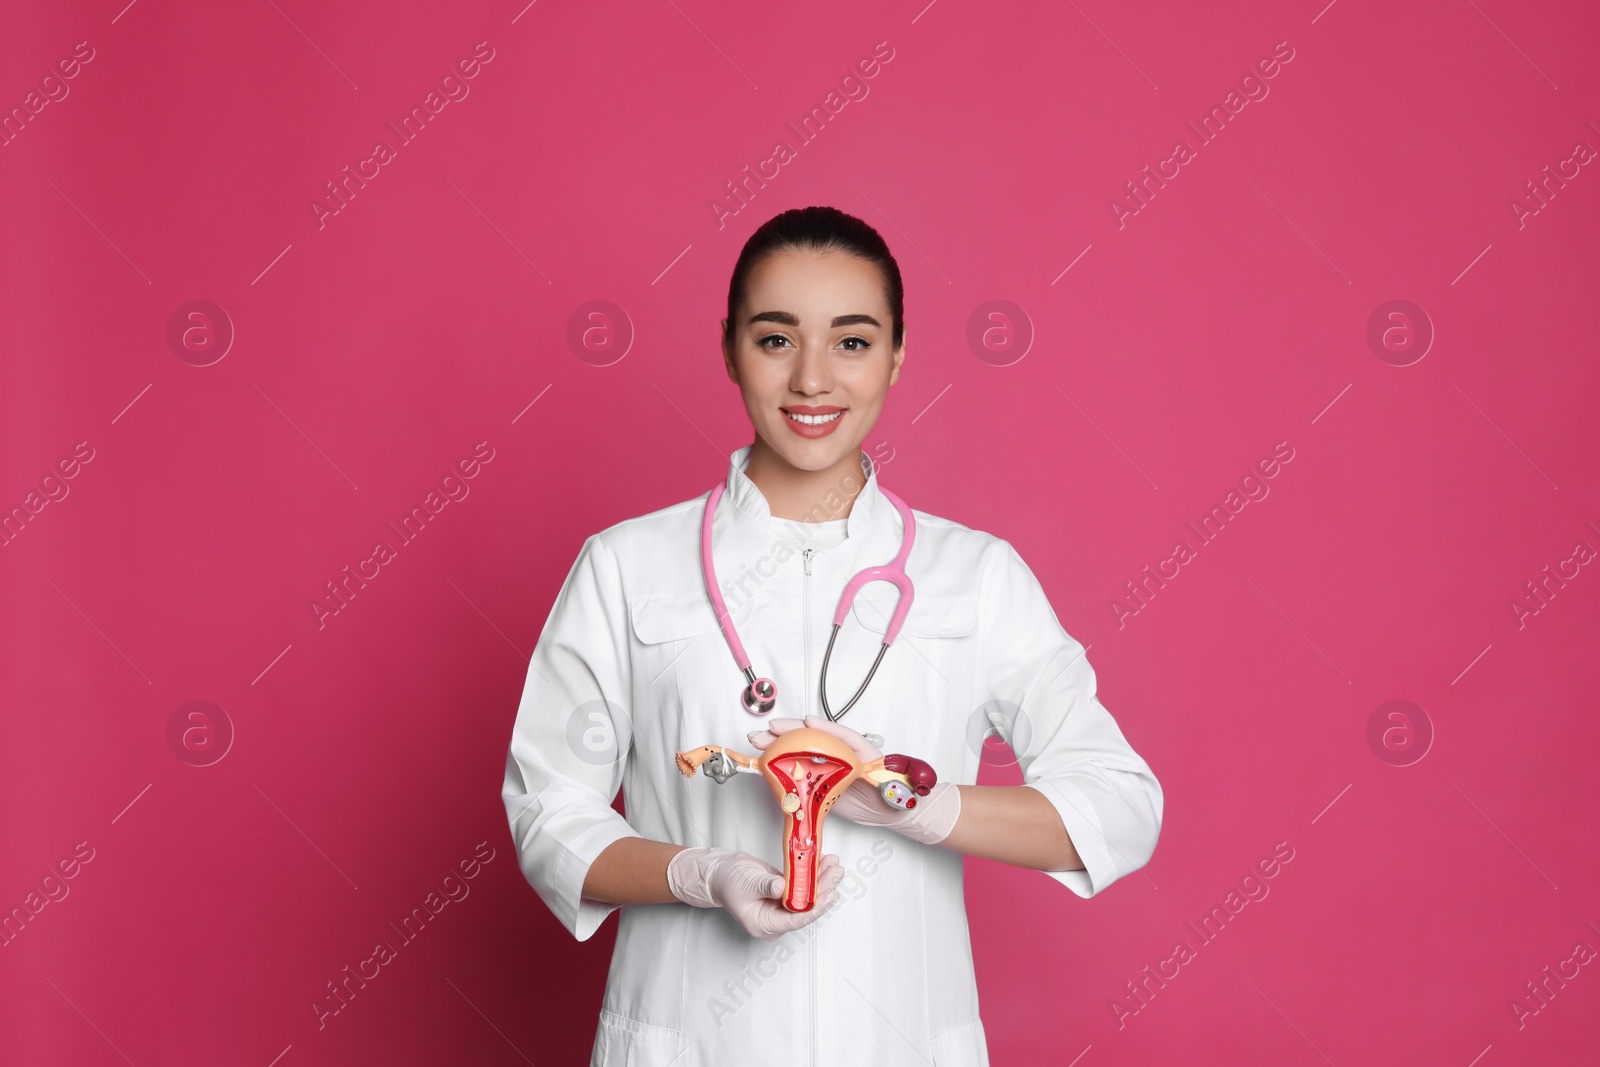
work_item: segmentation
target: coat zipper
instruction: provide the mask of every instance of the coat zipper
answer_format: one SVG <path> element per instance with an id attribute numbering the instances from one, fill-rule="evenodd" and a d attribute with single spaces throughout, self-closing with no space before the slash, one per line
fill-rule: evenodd
<path id="1" fill-rule="evenodd" d="M 810 662 L 809 621 L 811 616 L 810 601 L 810 580 L 814 550 L 808 547 L 802 550 L 803 564 L 803 611 L 802 624 L 805 697 L 804 704 L 805 714 L 811 714 L 809 683 L 811 677 Z M 813 930 L 813 936 L 807 940 L 808 967 L 810 980 L 808 991 L 809 1007 L 807 1018 L 815 1021 L 817 1008 L 818 964 L 816 938 Z M 808 1043 L 811 1063 L 815 1067 L 816 1061 L 816 1030 L 814 1026 Z"/>
<path id="2" fill-rule="evenodd" d="M 812 558 L 815 549 L 807 548 L 802 551 L 804 571 L 803 592 L 803 613 L 802 622 L 804 661 L 804 684 L 808 687 L 811 676 L 810 663 L 809 623 L 810 615 L 810 582 Z M 812 713 L 809 687 L 805 690 L 804 713 L 808 715 Z"/>

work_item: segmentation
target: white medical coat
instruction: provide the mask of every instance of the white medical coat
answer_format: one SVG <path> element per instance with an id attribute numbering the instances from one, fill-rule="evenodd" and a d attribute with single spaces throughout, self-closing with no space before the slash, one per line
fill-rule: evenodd
<path id="1" fill-rule="evenodd" d="M 615 525 L 587 539 L 555 602 L 533 654 L 510 745 L 502 793 L 523 874 L 575 938 L 586 940 L 616 907 L 580 898 L 588 866 L 608 844 L 628 836 L 746 851 L 782 869 L 782 814 L 761 776 L 740 774 L 720 786 L 707 775 L 680 776 L 673 755 L 711 742 L 753 753 L 745 735 L 762 724 L 739 704 L 745 681 L 718 626 L 703 582 L 700 549 L 704 495 Z M 671 902 L 622 908 L 591 1067 L 678 1067 L 738 1063 L 794 1067 L 988 1064 L 964 906 L 962 855 L 836 817 L 824 825 L 823 850 L 839 855 L 846 874 L 839 903 L 813 923 L 772 943 L 749 935 L 724 911 Z M 1026 783 L 1051 800 L 1086 868 L 1045 874 L 1085 898 L 1146 864 L 1157 842 L 1164 804 L 1160 784 L 1101 703 L 1082 646 L 1062 629 L 1037 579 L 1007 541 L 916 510 L 915 542 L 906 567 L 916 589 L 910 613 L 866 693 L 841 722 L 885 738 L 884 750 L 921 757 L 948 783 L 975 784 L 985 736 L 996 732 L 1012 746 Z M 713 525 L 714 563 L 723 595 L 756 673 L 778 683 L 778 715 L 822 714 L 816 691 L 822 656 L 843 586 L 858 571 L 894 558 L 904 526 L 863 453 L 867 481 L 848 515 L 845 541 L 803 554 L 777 532 L 764 496 L 744 472 L 750 448 L 735 451 Z M 844 706 L 876 656 L 897 594 L 892 584 L 865 585 L 841 630 L 830 661 L 830 707 Z M 628 817 L 611 807 L 620 786 Z"/>

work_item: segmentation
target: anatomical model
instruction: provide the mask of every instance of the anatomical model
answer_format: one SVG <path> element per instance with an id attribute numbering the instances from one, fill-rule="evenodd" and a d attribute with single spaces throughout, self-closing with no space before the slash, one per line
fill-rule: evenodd
<path id="1" fill-rule="evenodd" d="M 784 907 L 793 912 L 809 911 L 815 903 L 817 870 L 822 852 L 822 824 L 835 801 L 860 777 L 876 785 L 886 804 L 903 809 L 915 808 L 919 796 L 926 796 L 937 780 L 932 768 L 920 759 L 892 754 L 870 762 L 863 761 L 843 740 L 823 730 L 804 726 L 784 733 L 755 758 L 713 744 L 676 754 L 677 767 L 688 778 L 701 768 L 721 784 L 738 772 L 761 773 L 785 814 L 784 834 L 785 880 Z"/>

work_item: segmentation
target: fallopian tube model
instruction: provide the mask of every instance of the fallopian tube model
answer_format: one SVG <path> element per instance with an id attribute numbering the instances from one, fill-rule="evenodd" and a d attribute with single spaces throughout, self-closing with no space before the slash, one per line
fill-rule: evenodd
<path id="1" fill-rule="evenodd" d="M 859 777 L 874 784 L 887 804 L 906 809 L 915 807 L 918 796 L 926 796 L 937 779 L 931 767 L 923 761 L 900 755 L 890 755 L 864 763 L 843 740 L 822 730 L 806 727 L 782 733 L 760 756 L 752 757 L 718 746 L 708 745 L 675 754 L 679 771 L 688 778 L 701 768 L 721 784 L 738 772 L 761 773 L 786 815 L 784 830 L 785 880 L 784 907 L 793 912 L 808 912 L 815 904 L 817 867 L 820 859 L 822 823 L 837 798 Z"/>

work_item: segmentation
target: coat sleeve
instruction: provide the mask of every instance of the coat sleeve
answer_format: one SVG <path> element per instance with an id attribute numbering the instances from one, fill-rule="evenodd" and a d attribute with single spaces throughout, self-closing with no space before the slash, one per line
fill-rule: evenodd
<path id="1" fill-rule="evenodd" d="M 1036 577 L 1010 544 L 1003 541 L 990 562 L 980 597 L 980 691 L 988 694 L 987 712 L 992 724 L 1017 755 L 1025 786 L 1038 790 L 1053 804 L 1086 869 L 1044 872 L 1085 899 L 1145 865 L 1153 854 L 1162 821 L 1164 794 L 1152 770 L 1127 742 L 1112 716 L 1097 699 L 1095 674 L 1085 658 L 1083 646 L 1064 631 Z"/>
<path id="2" fill-rule="evenodd" d="M 594 535 L 585 542 L 556 599 L 531 658 L 509 748 L 502 795 L 523 874 L 552 912 L 579 941 L 587 940 L 617 906 L 584 899 L 580 894 L 589 867 L 602 850 L 618 839 L 640 835 L 611 805 L 619 789 L 630 746 L 631 665 L 629 660 L 627 611 L 616 561 Z"/>

